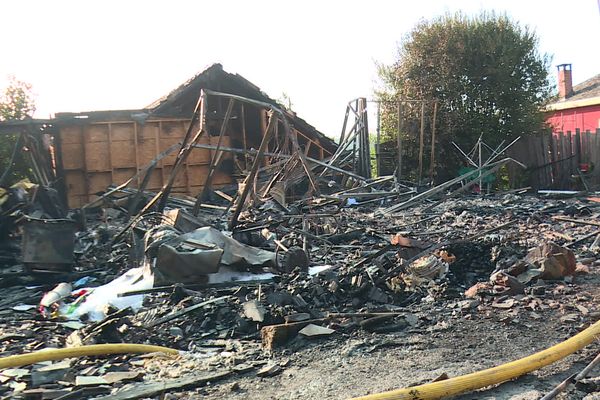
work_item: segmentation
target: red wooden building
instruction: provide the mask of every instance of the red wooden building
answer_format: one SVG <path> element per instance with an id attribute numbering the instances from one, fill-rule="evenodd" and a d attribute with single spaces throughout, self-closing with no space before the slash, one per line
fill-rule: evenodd
<path id="1" fill-rule="evenodd" d="M 559 97 L 557 101 L 547 106 L 548 116 L 547 121 L 552 127 L 553 132 L 582 132 L 589 131 L 594 132 L 600 128 L 600 74 L 593 77 L 575 86 L 572 85 L 572 73 L 571 64 L 562 64 L 557 66 L 558 70 L 558 81 Z"/>

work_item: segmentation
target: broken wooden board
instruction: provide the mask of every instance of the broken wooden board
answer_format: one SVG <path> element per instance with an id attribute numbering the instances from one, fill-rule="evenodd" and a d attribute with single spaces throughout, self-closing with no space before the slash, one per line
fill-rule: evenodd
<path id="1" fill-rule="evenodd" d="M 301 334 L 305 336 L 310 338 L 312 337 L 316 337 L 327 336 L 332 334 L 336 331 L 335 330 L 325 327 L 313 324 L 310 324 L 305 327 L 299 331 L 299 334 Z"/>
<path id="2" fill-rule="evenodd" d="M 216 373 L 202 375 L 198 376 L 196 375 L 189 377 L 173 379 L 160 382 L 144 382 L 136 385 L 128 389 L 106 396 L 96 398 L 96 400 L 129 400 L 155 396 L 161 393 L 177 389 L 182 389 L 200 386 L 208 382 L 212 382 L 223 379 L 231 374 L 230 370 Z"/>
<path id="3" fill-rule="evenodd" d="M 243 312 L 245 317 L 253 321 L 258 322 L 263 322 L 265 315 L 265 308 L 256 300 L 251 300 L 243 303 Z"/>

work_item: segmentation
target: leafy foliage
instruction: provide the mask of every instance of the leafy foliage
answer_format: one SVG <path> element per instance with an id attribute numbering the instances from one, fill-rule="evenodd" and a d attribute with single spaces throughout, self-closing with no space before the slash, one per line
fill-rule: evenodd
<path id="1" fill-rule="evenodd" d="M 35 111 L 35 103 L 31 85 L 18 80 L 13 76 L 9 79 L 9 84 L 0 97 L 0 121 L 19 120 L 23 120 L 31 117 Z M 0 134 L 0 176 L 4 173 L 9 166 L 15 145 L 18 139 L 19 134 Z M 20 155 L 21 151 L 17 153 L 11 173 L 8 176 L 5 184 L 11 184 L 27 175 L 28 168 L 26 163 Z"/>
<path id="2" fill-rule="evenodd" d="M 382 89 L 376 93 L 380 100 L 394 102 L 398 99 L 438 100 L 436 149 L 439 149 L 436 168 L 440 171 L 439 159 L 444 162 L 443 171 L 453 174 L 461 159 L 451 145 L 452 140 L 464 148 L 471 148 L 481 134 L 486 144 L 495 145 L 518 136 L 539 132 L 544 126 L 544 117 L 541 108 L 550 97 L 551 89 L 548 77 L 549 56 L 538 52 L 538 38 L 529 28 L 520 26 L 505 16 L 485 13 L 471 19 L 461 14 L 448 15 L 429 21 L 421 21 L 400 43 L 396 62 L 388 66 L 379 66 L 379 75 L 383 84 Z M 404 110 L 404 128 L 402 133 L 409 147 L 416 141 L 414 127 L 419 124 L 420 106 L 407 104 Z M 396 136 L 397 117 L 396 104 L 385 102 L 382 106 L 383 133 L 390 139 Z M 427 129 L 431 126 L 431 107 L 427 106 Z"/>
<path id="3" fill-rule="evenodd" d="M 29 84 L 18 80 L 13 76 L 11 76 L 9 85 L 0 98 L 0 121 L 15 120 L 22 120 L 27 118 L 31 118 L 35 111 L 35 104 L 32 92 L 32 86 Z"/>

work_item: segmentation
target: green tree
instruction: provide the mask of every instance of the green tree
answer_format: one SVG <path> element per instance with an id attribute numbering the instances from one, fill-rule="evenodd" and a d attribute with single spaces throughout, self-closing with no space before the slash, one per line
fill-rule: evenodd
<path id="1" fill-rule="evenodd" d="M 13 75 L 9 79 L 9 84 L 0 96 L 0 121 L 19 120 L 23 120 L 32 117 L 35 111 L 35 103 L 31 85 L 27 83 L 17 80 Z M 19 133 L 11 134 L 6 134 L 0 133 L 0 177 L 4 176 L 7 169 L 12 168 L 5 177 L 4 185 L 11 184 L 27 175 L 28 168 L 26 163 L 18 150 L 13 160 L 13 152 L 16 143 L 19 137 Z"/>
<path id="2" fill-rule="evenodd" d="M 390 103 L 382 103 L 383 132 L 389 140 L 396 136 L 397 116 L 395 101 L 401 99 L 438 100 L 436 124 L 436 169 L 442 179 L 455 173 L 462 159 L 451 144 L 453 140 L 463 148 L 471 148 L 481 134 L 489 145 L 497 145 L 503 140 L 510 140 L 515 137 L 538 132 L 545 126 L 541 109 L 550 97 L 552 88 L 548 79 L 549 55 L 539 53 L 537 35 L 527 27 L 523 27 L 506 16 L 489 13 L 483 13 L 475 17 L 468 17 L 462 14 L 446 15 L 433 20 L 420 22 L 399 44 L 397 59 L 392 65 L 380 65 L 378 71 L 383 85 L 376 93 L 379 99 Z M 406 104 L 404 111 L 404 128 L 402 134 L 409 148 L 415 143 L 420 117 L 420 105 Z M 427 127 L 431 126 L 431 106 L 428 107 Z"/>

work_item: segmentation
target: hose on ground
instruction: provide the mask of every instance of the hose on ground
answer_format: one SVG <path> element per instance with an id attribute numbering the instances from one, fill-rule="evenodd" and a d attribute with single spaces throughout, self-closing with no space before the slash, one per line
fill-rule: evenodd
<path id="1" fill-rule="evenodd" d="M 10 356 L 0 358 L 0 369 L 10 368 L 33 364 L 44 361 L 48 361 L 87 356 L 99 356 L 113 354 L 143 353 L 160 352 L 175 355 L 179 354 L 178 350 L 166 347 L 140 344 L 126 344 L 120 343 L 118 344 L 99 344 L 68 348 L 42 350 L 30 353 Z"/>
<path id="2" fill-rule="evenodd" d="M 465 375 L 427 384 L 359 397 L 353 400 L 433 400 L 455 395 L 501 383 L 549 365 L 587 346 L 600 336 L 600 320 L 594 324 L 578 334 L 563 342 L 544 350 L 524 358 L 495 367 Z"/>

